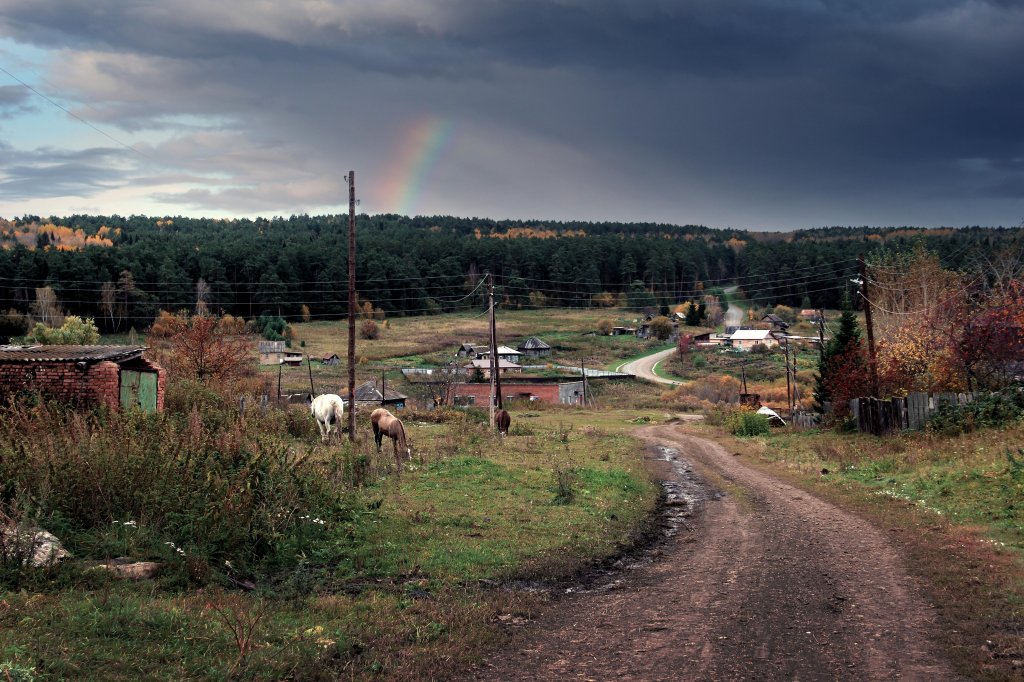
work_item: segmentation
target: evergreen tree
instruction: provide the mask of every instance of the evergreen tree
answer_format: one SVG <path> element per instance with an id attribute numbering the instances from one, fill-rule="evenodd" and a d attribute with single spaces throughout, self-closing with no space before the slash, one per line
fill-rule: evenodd
<path id="1" fill-rule="evenodd" d="M 830 385 L 834 379 L 832 369 L 833 360 L 851 348 L 859 345 L 861 341 L 861 332 L 848 295 L 844 294 L 842 302 L 842 311 L 837 332 L 821 349 L 818 366 L 818 371 L 815 375 L 815 383 L 814 394 L 816 411 L 820 412 L 824 411 L 824 403 L 831 399 Z"/>

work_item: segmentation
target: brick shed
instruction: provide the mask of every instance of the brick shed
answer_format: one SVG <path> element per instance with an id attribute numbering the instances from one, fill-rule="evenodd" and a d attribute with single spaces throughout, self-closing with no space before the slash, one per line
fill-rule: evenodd
<path id="1" fill-rule="evenodd" d="M 582 390 L 582 382 L 551 383 L 522 383 L 502 381 L 501 385 L 503 402 L 524 402 L 539 401 L 552 404 L 577 404 Z M 453 393 L 456 403 L 463 405 L 469 404 L 487 406 L 490 396 L 490 383 L 460 383 L 453 386 Z"/>
<path id="2" fill-rule="evenodd" d="M 0 346 L 0 401 L 4 402 L 24 394 L 35 394 L 83 405 L 106 405 L 114 409 L 129 405 L 137 405 L 148 411 L 159 411 L 163 409 L 166 378 L 166 370 L 142 357 L 146 346 L 90 345 L 32 345 L 28 346 Z"/>

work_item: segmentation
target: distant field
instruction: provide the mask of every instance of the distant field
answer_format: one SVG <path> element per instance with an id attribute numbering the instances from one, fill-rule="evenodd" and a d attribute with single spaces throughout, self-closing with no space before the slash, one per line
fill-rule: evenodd
<path id="1" fill-rule="evenodd" d="M 514 347 L 530 336 L 537 336 L 553 347 L 552 353 L 544 358 L 524 359 L 525 364 L 563 364 L 577 366 L 582 359 L 590 367 L 603 367 L 618 359 L 643 354 L 659 346 L 662 342 L 641 340 L 631 336 L 600 336 L 593 334 L 600 320 L 609 320 L 615 325 L 633 324 L 639 317 L 639 313 L 619 308 L 607 309 L 563 309 L 499 311 L 497 322 L 498 344 Z M 479 313 L 455 313 L 430 316 L 393 318 L 379 323 L 380 337 L 372 340 L 356 338 L 357 380 L 379 379 L 384 368 L 438 366 L 452 359 L 460 344 L 467 342 L 486 344 L 488 339 L 487 316 Z M 342 365 L 330 367 L 313 364 L 314 387 L 334 390 L 348 381 L 344 360 L 348 344 L 347 321 L 294 323 L 295 337 L 293 347 L 316 359 L 336 352 L 342 359 Z M 282 392 L 301 392 L 309 389 L 309 367 L 284 367 L 281 372 Z M 263 367 L 271 383 L 276 382 L 277 367 Z M 400 374 L 388 374 L 388 381 L 400 381 Z"/>

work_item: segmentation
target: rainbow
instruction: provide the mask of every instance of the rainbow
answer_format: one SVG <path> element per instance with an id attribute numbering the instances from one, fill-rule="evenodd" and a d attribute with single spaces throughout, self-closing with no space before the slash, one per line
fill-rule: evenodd
<path id="1" fill-rule="evenodd" d="M 456 127 L 452 121 L 434 117 L 429 117 L 412 122 L 402 134 L 393 162 L 390 164 L 389 177 L 384 194 L 386 204 L 392 212 L 405 215 L 413 215 L 419 206 L 420 197 L 431 174 L 451 145 Z"/>

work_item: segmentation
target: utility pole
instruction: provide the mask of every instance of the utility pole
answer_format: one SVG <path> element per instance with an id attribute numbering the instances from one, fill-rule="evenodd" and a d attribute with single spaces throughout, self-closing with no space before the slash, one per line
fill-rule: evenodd
<path id="1" fill-rule="evenodd" d="M 861 294 L 864 301 L 864 306 L 866 322 L 868 345 L 869 367 L 871 382 L 872 397 L 878 397 L 879 390 L 873 324 L 872 319 L 872 308 L 869 296 L 869 288 L 864 255 L 860 254 L 858 260 L 861 283 Z"/>
<path id="2" fill-rule="evenodd" d="M 787 389 L 787 406 L 790 412 L 790 416 L 792 419 L 792 410 L 793 406 L 792 397 L 792 393 L 790 377 L 790 347 L 789 340 L 786 338 L 785 347 L 785 361 Z"/>
<path id="3" fill-rule="evenodd" d="M 743 394 L 747 394 L 747 388 L 745 372 L 746 361 L 746 357 L 744 357 L 741 366 L 742 386 Z"/>
<path id="4" fill-rule="evenodd" d="M 493 285 L 493 277 L 487 272 L 488 281 L 489 321 L 489 356 L 490 378 L 489 413 L 489 424 L 491 428 L 495 428 L 496 397 L 497 393 L 496 386 L 499 363 L 497 357 Z"/>
<path id="5" fill-rule="evenodd" d="M 584 359 L 581 357 L 581 378 L 583 394 L 582 395 L 582 404 L 585 408 L 587 405 L 587 388 Z"/>
<path id="6" fill-rule="evenodd" d="M 492 274 L 491 276 L 491 336 L 494 347 L 495 360 L 494 361 L 496 370 L 495 377 L 495 383 L 496 407 L 498 410 L 503 409 L 503 402 L 501 384 L 500 358 L 497 354 L 498 348 L 496 329 L 496 311 L 493 300 L 493 289 L 494 279 Z"/>
<path id="7" fill-rule="evenodd" d="M 797 375 L 797 355 L 794 350 L 792 362 L 792 380 L 793 384 L 792 389 L 792 406 L 790 411 L 791 423 L 792 425 L 792 417 L 796 410 L 796 406 L 798 402 Z"/>
<path id="8" fill-rule="evenodd" d="M 348 408 L 349 441 L 354 443 L 356 434 L 355 423 L 355 324 L 356 282 L 355 272 L 355 251 L 356 247 L 355 234 L 356 225 L 355 218 L 355 171 L 350 171 L 348 179 L 349 191 L 349 224 L 348 247 L 348 273 L 349 277 L 348 288 Z"/>

